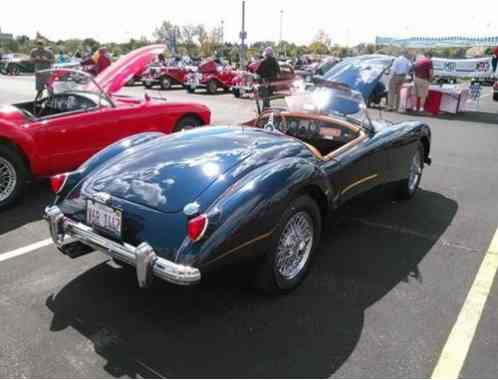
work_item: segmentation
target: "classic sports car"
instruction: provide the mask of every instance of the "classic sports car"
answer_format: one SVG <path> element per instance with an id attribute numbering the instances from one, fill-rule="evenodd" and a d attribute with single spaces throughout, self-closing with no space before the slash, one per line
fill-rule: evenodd
<path id="1" fill-rule="evenodd" d="M 376 105 L 380 105 L 382 99 L 387 99 L 387 88 L 390 71 L 394 58 L 391 56 L 375 54 L 376 55 L 364 55 L 345 59 L 341 62 L 335 65 L 321 77 L 314 79 L 318 82 L 323 79 L 347 84 L 351 86 L 360 86 L 359 90 L 365 96 L 367 92 L 363 89 L 364 85 L 368 87 L 368 94 L 365 98 L 367 106 Z M 362 77 L 361 82 L 355 83 L 355 79 Z"/>
<path id="2" fill-rule="evenodd" d="M 248 72 L 239 72 L 232 81 L 232 92 L 237 99 L 246 95 L 254 95 L 261 81 L 256 73 L 259 64 L 257 65 L 253 63 L 251 67 L 248 67 Z M 282 97 L 284 95 L 289 93 L 292 83 L 296 80 L 296 74 L 292 66 L 286 63 L 279 63 L 280 69 L 280 74 L 277 80 L 272 83 L 272 91 L 275 96 Z"/>
<path id="3" fill-rule="evenodd" d="M 164 47 L 155 45 L 134 51 L 108 68 L 95 78 L 83 72 L 63 69 L 47 71 L 46 94 L 41 94 L 34 100 L 0 107 L 0 208 L 10 205 L 20 197 L 27 182 L 34 177 L 44 177 L 73 170 L 101 149 L 121 139 L 134 134 L 153 131 L 171 133 L 189 127 L 210 124 L 210 110 L 201 104 L 183 103 L 168 103 L 160 99 L 152 99 L 147 96 L 143 99 L 137 99 L 116 94 L 133 74 L 152 59 Z"/>
<path id="4" fill-rule="evenodd" d="M 320 77 L 324 75 L 336 65 L 339 61 L 339 59 L 330 57 L 320 61 L 303 67 L 295 71 L 297 75 L 303 78 L 305 81 L 312 82 L 314 77 Z"/>
<path id="5" fill-rule="evenodd" d="M 6 54 L 0 62 L 0 73 L 4 75 L 11 75 L 16 76 L 24 73 L 28 73 L 30 74 L 34 73 L 34 65 L 28 55 L 20 54 Z"/>
<path id="6" fill-rule="evenodd" d="M 419 122 L 390 123 L 385 121 L 371 121 L 366 112 L 362 95 L 342 84 L 323 82 L 319 88 L 287 98 L 288 109 L 268 109 L 256 119 L 239 126 L 201 128 L 168 136 L 149 133 L 130 138 L 112 146 L 94 157 L 75 172 L 54 180 L 58 192 L 54 204 L 45 210 L 52 238 L 61 252 L 73 257 L 98 249 L 118 261 L 135 267 L 139 286 L 147 286 L 154 277 L 176 284 L 186 285 L 199 282 L 205 273 L 219 266 L 247 259 L 260 260 L 255 277 L 257 285 L 273 295 L 294 289 L 303 280 L 320 239 L 322 221 L 325 215 L 356 195 L 383 184 L 397 183 L 400 198 L 410 198 L 417 192 L 425 162 L 429 164 L 431 136 L 429 127 Z M 366 83 L 362 88 L 366 91 L 372 86 Z"/>
<path id="7" fill-rule="evenodd" d="M 149 89 L 156 85 L 160 86 L 162 90 L 169 90 L 175 85 L 183 86 L 187 75 L 194 70 L 194 66 L 188 66 L 181 64 L 164 66 L 160 64 L 152 64 L 146 71 L 143 76 L 143 81 L 145 88 Z"/>
<path id="8" fill-rule="evenodd" d="M 234 78 L 238 73 L 229 66 L 225 66 L 213 60 L 208 60 L 200 65 L 197 69 L 187 75 L 185 79 L 185 86 L 190 94 L 194 92 L 199 88 L 205 88 L 209 94 L 216 94 L 220 88 L 226 91 L 230 90 Z"/>

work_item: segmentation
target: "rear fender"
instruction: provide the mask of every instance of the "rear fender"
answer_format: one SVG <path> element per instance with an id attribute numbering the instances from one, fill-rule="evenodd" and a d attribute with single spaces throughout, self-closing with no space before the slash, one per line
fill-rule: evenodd
<path id="1" fill-rule="evenodd" d="M 289 158 L 262 166 L 240 179 L 219 197 L 206 212 L 209 218 L 206 241 L 199 243 L 187 243 L 179 250 L 177 261 L 186 264 L 202 267 L 211 267 L 227 260 L 258 256 L 266 252 L 271 241 L 272 234 L 282 214 L 294 198 L 311 186 L 323 195 L 327 208 L 333 198 L 333 191 L 320 168 L 308 160 L 296 158 Z"/>
<path id="2" fill-rule="evenodd" d="M 36 175 L 43 172 L 44 168 L 42 159 L 38 159 L 38 153 L 35 141 L 31 135 L 11 124 L 2 122 L 0 125 L 0 144 L 6 144 L 11 146 L 16 149 L 23 158 L 31 173 Z"/>

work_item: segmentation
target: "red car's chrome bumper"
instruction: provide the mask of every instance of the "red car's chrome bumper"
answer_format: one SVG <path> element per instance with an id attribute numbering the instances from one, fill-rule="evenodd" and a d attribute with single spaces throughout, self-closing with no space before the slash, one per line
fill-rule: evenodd
<path id="1" fill-rule="evenodd" d="M 201 274 L 198 268 L 177 264 L 168 260 L 158 257 L 150 245 L 144 242 L 137 247 L 126 244 L 120 244 L 99 235 L 90 227 L 72 220 L 66 217 L 57 206 L 50 207 L 45 210 L 45 216 L 49 225 L 51 236 L 54 242 L 61 251 L 64 252 L 64 246 L 72 242 L 77 241 L 92 248 L 135 267 L 136 267 L 137 279 L 140 287 L 146 287 L 150 282 L 154 276 L 168 282 L 180 285 L 188 285 L 198 283 L 201 279 Z"/>

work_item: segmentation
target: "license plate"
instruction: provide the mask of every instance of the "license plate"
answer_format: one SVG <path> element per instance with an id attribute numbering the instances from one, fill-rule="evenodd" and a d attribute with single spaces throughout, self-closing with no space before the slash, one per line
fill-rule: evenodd
<path id="1" fill-rule="evenodd" d="M 87 224 L 90 226 L 100 228 L 110 233 L 116 237 L 121 237 L 122 227 L 122 211 L 114 209 L 110 207 L 94 201 L 88 200 L 87 203 Z"/>

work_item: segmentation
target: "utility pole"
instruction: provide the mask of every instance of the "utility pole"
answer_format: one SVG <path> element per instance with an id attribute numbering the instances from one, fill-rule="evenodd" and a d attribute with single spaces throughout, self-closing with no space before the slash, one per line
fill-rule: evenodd
<path id="1" fill-rule="evenodd" d="M 221 27 L 220 40 L 221 44 L 224 44 L 224 20 L 221 20 Z"/>
<path id="2" fill-rule="evenodd" d="M 282 9 L 280 12 L 280 34 L 279 39 L 280 51 L 281 49 L 280 54 L 284 53 L 283 52 L 283 48 L 282 44 L 283 38 L 283 18 L 284 12 Z"/>
<path id="3" fill-rule="evenodd" d="M 242 3 L 242 29 L 240 33 L 241 44 L 240 47 L 240 67 L 243 71 L 244 70 L 246 65 L 245 62 L 245 41 L 247 38 L 247 33 L 245 30 L 245 0 L 243 0 Z"/>

